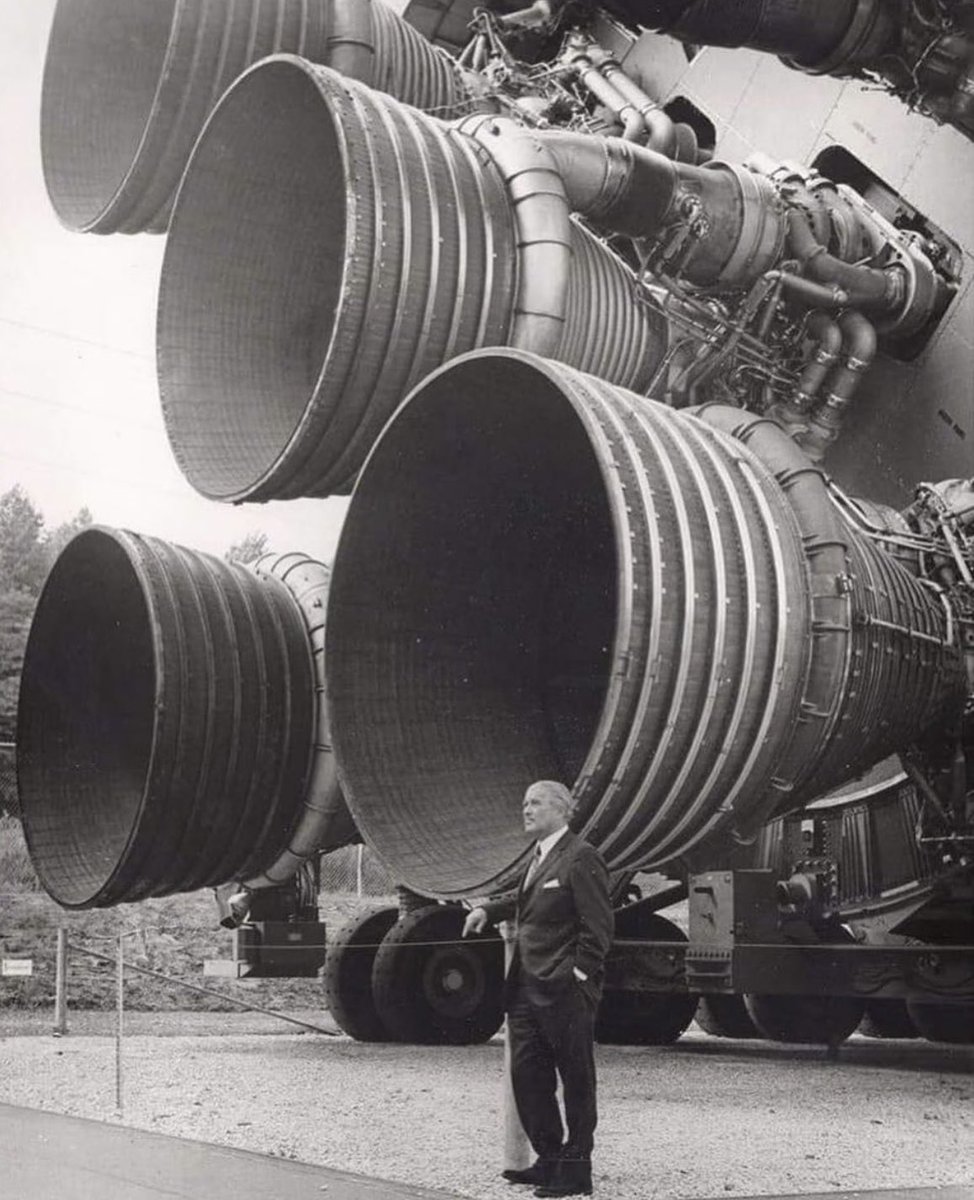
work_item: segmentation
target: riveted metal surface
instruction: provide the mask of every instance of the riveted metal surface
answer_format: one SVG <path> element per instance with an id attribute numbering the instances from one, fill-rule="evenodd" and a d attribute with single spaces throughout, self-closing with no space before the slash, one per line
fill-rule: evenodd
<path id="1" fill-rule="evenodd" d="M 423 382 L 403 404 L 369 457 L 351 502 L 334 567 L 326 643 L 329 703 L 348 802 L 363 835 L 408 886 L 427 895 L 486 895 L 513 883 L 524 860 L 519 798 L 535 778 L 574 781 L 576 829 L 601 849 L 612 869 L 658 868 L 798 807 L 910 738 L 964 694 L 962 655 L 947 639 L 942 604 L 896 563 L 835 519 L 821 474 L 789 471 L 773 452 L 772 430 L 736 411 L 734 421 L 764 453 L 744 446 L 713 411 L 677 412 L 557 363 L 511 348 L 462 355 Z M 822 577 L 822 537 L 833 519 L 843 536 L 830 552 L 856 565 L 844 598 Z M 835 619 L 852 608 L 885 623 L 863 637 L 867 623 Z M 894 665 L 886 640 L 910 649 L 907 670 Z"/>
<path id="2" fill-rule="evenodd" d="M 39 602 L 25 656 L 18 720 L 18 772 L 25 831 L 34 866 L 48 892 L 67 908 L 102 906 L 210 886 L 262 870 L 282 854 L 302 803 L 312 750 L 314 705 L 311 652 L 301 613 L 288 589 L 276 578 L 259 579 L 243 568 L 154 539 L 94 526 L 72 540 L 56 561 Z"/>

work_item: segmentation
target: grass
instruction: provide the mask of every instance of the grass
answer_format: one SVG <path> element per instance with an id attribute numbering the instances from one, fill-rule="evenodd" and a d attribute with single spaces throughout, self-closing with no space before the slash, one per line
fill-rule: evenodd
<path id="1" fill-rule="evenodd" d="M 126 961 L 266 1008 L 311 1009 L 325 1006 L 320 979 L 217 980 L 203 975 L 204 960 L 232 958 L 232 933 L 219 927 L 216 901 L 209 890 L 149 900 L 112 909 L 63 910 L 40 887 L 27 854 L 18 819 L 0 815 L 0 957 L 33 960 L 33 975 L 25 978 L 0 976 L 0 1008 L 42 1008 L 54 1004 L 57 930 L 66 928 L 70 948 L 67 990 L 69 1006 L 79 1009 L 114 1009 L 116 1002 L 116 969 L 113 963 L 102 962 L 82 952 L 85 947 L 114 956 L 119 934 L 125 933 Z M 237 1011 L 237 1005 L 130 971 L 125 981 L 125 1004 L 128 1009 L 148 1011 L 184 1010 Z M 320 895 L 319 906 L 330 939 L 350 916 L 380 899 L 374 896 L 358 897 L 354 892 L 332 891 Z"/>
<path id="2" fill-rule="evenodd" d="M 211 892 L 207 891 L 149 900 L 108 910 L 65 911 L 43 893 L 0 894 L 0 953 L 7 958 L 31 958 L 34 972 L 30 978 L 0 977 L 0 1007 L 40 1008 L 54 1003 L 57 929 L 64 926 L 69 940 L 68 1005 L 81 1009 L 112 1009 L 116 1002 L 116 967 L 84 953 L 86 947 L 114 957 L 119 934 L 124 932 L 125 958 L 135 965 L 270 1008 L 313 1009 L 324 1004 L 320 979 L 225 980 L 203 976 L 204 960 L 232 957 L 232 934 L 217 925 L 218 911 Z M 163 981 L 131 972 L 125 979 L 125 1005 L 130 1009 L 148 1011 L 183 1010 L 236 1011 L 237 1006 Z M 376 899 L 323 893 L 320 899 L 323 918 L 332 936 L 347 918 Z"/>
<path id="3" fill-rule="evenodd" d="M 6 813 L 0 813 L 0 892 L 36 892 L 41 890 L 27 851 L 19 819 Z"/>

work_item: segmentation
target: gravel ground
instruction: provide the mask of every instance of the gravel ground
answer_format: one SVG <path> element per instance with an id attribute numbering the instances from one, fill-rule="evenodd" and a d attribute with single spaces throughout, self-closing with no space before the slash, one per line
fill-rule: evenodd
<path id="1" fill-rule="evenodd" d="M 817 1192 L 845 1189 L 972 1184 L 974 1174 L 974 1049 L 852 1039 L 833 1062 L 820 1050 L 710 1039 L 692 1029 L 674 1048 L 598 1048 L 601 1118 L 595 1162 L 596 1192 L 614 1200 Z M 253 1014 L 127 1013 L 123 1055 L 123 1124 L 436 1188 L 479 1200 L 512 1200 L 512 1190 L 499 1179 L 503 1136 L 502 1039 L 470 1049 L 367 1044 L 313 1034 Z M 50 1036 L 50 1014 L 0 1013 L 0 1100 L 115 1122 L 115 1046 L 111 1013 L 72 1013 L 69 1037 Z M 325 1025 L 320 1013 L 293 1014 Z"/>

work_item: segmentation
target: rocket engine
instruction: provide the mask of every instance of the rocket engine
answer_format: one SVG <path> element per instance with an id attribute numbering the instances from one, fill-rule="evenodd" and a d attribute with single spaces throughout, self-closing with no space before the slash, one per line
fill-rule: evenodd
<path id="1" fill-rule="evenodd" d="M 721 0 L 609 0 L 604 6 L 632 25 L 664 32 L 694 46 L 746 47 L 774 54 L 796 69 L 813 74 L 863 78 L 887 88 L 908 104 L 974 137 L 974 14 L 966 0 L 829 0 L 745 0 L 729 4 Z M 562 7 L 558 0 L 548 4 L 549 11 Z"/>
<path id="2" fill-rule="evenodd" d="M 971 134 L 969 5 L 912 0 L 715 4 L 707 0 L 425 4 L 420 16 L 449 43 L 469 23 L 469 41 L 453 58 L 375 0 L 60 1 L 45 73 L 41 146 L 51 200 L 66 225 L 91 232 L 168 230 L 157 314 L 158 377 L 167 434 L 184 476 L 203 496 L 232 503 L 352 492 L 333 575 L 301 554 L 263 561 L 252 572 L 140 535 L 99 527 L 72 540 L 54 566 L 38 607 L 24 664 L 18 735 L 21 806 L 30 850 L 43 884 L 67 908 L 106 905 L 234 881 L 268 894 L 320 852 L 364 836 L 407 889 L 449 902 L 507 888 L 524 866 L 517 798 L 539 776 L 573 781 L 579 828 L 623 879 L 644 867 L 698 879 L 721 912 L 712 936 L 754 923 L 744 940 L 762 950 L 783 909 L 844 942 L 824 855 L 806 855 L 790 877 L 737 879 L 742 847 L 772 843 L 766 828 L 890 756 L 902 757 L 910 796 L 886 798 L 924 872 L 908 885 L 913 907 L 925 904 L 933 879 L 969 878 L 974 826 L 974 479 L 924 481 L 903 511 L 849 496 L 820 469 L 877 355 L 915 356 L 933 336 L 960 283 L 962 249 L 905 203 L 884 206 L 824 170 L 757 154 L 742 163 L 714 159 L 705 129 L 663 109 L 598 37 L 606 22 L 646 24 L 689 42 L 768 49 L 806 71 L 880 79 L 913 104 Z M 401 945 L 456 938 L 456 907 L 446 903 L 397 922 L 384 912 L 341 938 L 330 985 L 335 1011 L 354 1010 L 341 970 L 395 922 L 375 991 L 395 1024 Z M 674 1029 L 689 1022 L 698 990 L 737 995 L 726 944 L 697 939 Z M 823 957 L 794 984 L 769 986 L 752 957 L 753 991 L 850 991 L 856 979 Z M 960 892 L 917 926 L 924 941 L 955 942 Z M 622 922 L 623 936 L 683 938 L 645 908 Z M 602 1019 L 619 1035 L 634 1010 L 624 968 L 608 989 L 623 1006 Z M 488 1035 L 501 1018 L 480 960 L 470 971 L 483 987 Z M 836 820 L 853 861 L 867 825 Z M 465 1037 L 466 1010 L 444 1037 Z M 927 969 L 916 954 L 898 977 Z"/>
<path id="3" fill-rule="evenodd" d="M 722 839 L 744 836 L 962 713 L 971 689 L 971 588 L 947 589 L 902 564 L 852 516 L 853 510 L 775 423 L 721 405 L 680 413 L 557 363 L 509 350 L 483 350 L 453 361 L 418 387 L 379 439 L 357 486 L 336 558 L 326 643 L 329 708 L 350 804 L 364 836 L 413 888 L 430 895 L 487 894 L 511 885 L 524 865 L 516 798 L 533 778 L 573 779 L 578 827 L 615 869 L 658 868 L 679 859 L 720 863 Z"/>
<path id="4" fill-rule="evenodd" d="M 276 57 L 257 64 L 239 79 L 217 106 L 189 161 L 170 228 L 160 288 L 158 334 L 160 390 L 172 449 L 189 481 L 206 496 L 235 502 L 347 492 L 377 434 L 407 391 L 448 358 L 484 345 L 507 345 L 552 357 L 677 406 L 718 399 L 778 417 L 814 458 L 822 458 L 876 350 L 877 337 L 901 342 L 930 332 L 956 288 L 955 264 L 920 234 L 896 229 L 851 189 L 808 171 L 771 164 L 683 163 L 631 141 L 525 126 L 506 116 L 478 115 L 447 125 L 300 58 Z M 277 120 L 281 129 L 254 138 L 261 121 Z"/>
<path id="5" fill-rule="evenodd" d="M 254 890 L 287 882 L 310 856 L 358 839 L 339 787 L 323 695 L 323 630 L 329 571 L 303 555 L 266 556 L 251 570 L 151 538 L 94 526 L 69 542 L 48 577 L 33 621 L 22 676 L 18 721 L 18 779 L 26 840 L 38 875 L 51 895 L 66 908 L 102 907 L 239 880 Z"/>
<path id="6" fill-rule="evenodd" d="M 719 404 L 680 413 L 560 364 L 515 350 L 484 350 L 456 359 L 415 389 L 373 451 L 355 493 L 340 545 L 324 623 L 324 569 L 298 554 L 259 564 L 256 574 L 156 540 L 101 528 L 81 533 L 57 559 L 35 616 L 24 666 L 18 735 L 21 802 L 31 854 L 48 891 L 68 907 L 105 905 L 240 879 L 255 888 L 285 881 L 309 855 L 355 837 L 335 774 L 334 739 L 355 824 L 404 884 L 426 896 L 480 895 L 512 884 L 521 869 L 523 838 L 512 801 L 535 776 L 573 778 L 581 828 L 617 871 L 720 858 L 724 846 L 943 726 L 959 729 L 974 677 L 974 493 L 969 486 L 926 490 L 895 533 L 833 488 L 775 423 Z M 944 843 L 967 828 L 969 812 L 945 814 Z"/>

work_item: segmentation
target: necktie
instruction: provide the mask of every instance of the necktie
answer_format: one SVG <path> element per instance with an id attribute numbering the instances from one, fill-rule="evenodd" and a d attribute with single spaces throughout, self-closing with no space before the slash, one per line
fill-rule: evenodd
<path id="1" fill-rule="evenodd" d="M 538 842 L 533 855 L 525 878 L 525 887 L 527 887 L 533 880 L 541 864 L 542 856 L 541 846 Z"/>

